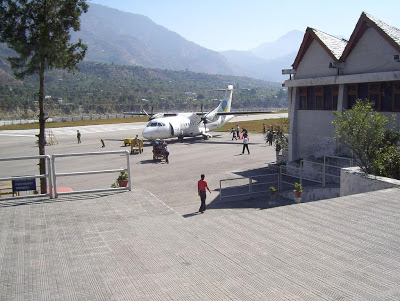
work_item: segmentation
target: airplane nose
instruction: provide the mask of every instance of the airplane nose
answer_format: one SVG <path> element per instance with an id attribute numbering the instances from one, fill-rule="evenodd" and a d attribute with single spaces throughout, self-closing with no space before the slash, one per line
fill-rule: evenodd
<path id="1" fill-rule="evenodd" d="M 142 134 L 143 138 L 148 139 L 152 138 L 151 137 L 151 135 L 149 135 L 149 133 L 146 128 L 142 131 Z"/>

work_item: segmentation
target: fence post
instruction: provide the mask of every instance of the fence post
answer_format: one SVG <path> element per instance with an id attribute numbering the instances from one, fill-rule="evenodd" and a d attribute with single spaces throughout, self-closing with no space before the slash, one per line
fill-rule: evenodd
<path id="1" fill-rule="evenodd" d="M 301 160 L 300 163 L 300 177 L 299 178 L 301 186 L 302 184 L 303 170 L 303 160 Z"/>
<path id="2" fill-rule="evenodd" d="M 55 192 L 53 188 L 53 183 L 52 179 L 53 179 L 52 169 L 53 167 L 51 163 L 51 157 L 48 155 L 46 155 L 46 163 L 48 168 L 47 172 L 48 190 L 49 188 L 50 199 L 53 199 L 54 197 Z"/>
<path id="3" fill-rule="evenodd" d="M 279 170 L 278 179 L 278 191 L 281 192 L 282 190 L 282 165 L 281 165 Z"/>
<path id="4" fill-rule="evenodd" d="M 326 156 L 324 156 L 323 172 L 323 188 L 327 187 L 326 186 Z"/>
<path id="5" fill-rule="evenodd" d="M 51 166 L 53 167 L 51 168 L 53 180 L 54 198 L 58 198 L 57 187 L 57 179 L 56 172 L 55 161 L 55 157 L 56 156 L 52 155 Z"/>

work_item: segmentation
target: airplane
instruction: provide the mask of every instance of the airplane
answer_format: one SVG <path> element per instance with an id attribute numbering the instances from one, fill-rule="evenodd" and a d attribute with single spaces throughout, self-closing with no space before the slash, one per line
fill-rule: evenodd
<path id="1" fill-rule="evenodd" d="M 237 115 L 244 115 L 262 113 L 272 113 L 269 111 L 234 112 L 230 112 L 233 92 L 233 85 L 229 85 L 226 89 L 216 89 L 211 91 L 225 91 L 225 95 L 218 106 L 218 107 L 206 113 L 201 112 L 183 113 L 160 113 L 150 116 L 150 120 L 146 127 L 142 130 L 142 136 L 146 139 L 150 140 L 165 139 L 177 137 L 182 142 L 184 137 L 187 137 L 203 136 L 203 139 L 207 140 L 213 136 L 208 132 L 221 127 Z M 143 115 L 143 113 L 132 113 L 124 112 L 124 114 L 137 115 Z M 237 90 L 250 90 L 248 89 L 234 89 Z M 145 111 L 145 115 L 149 115 Z"/>

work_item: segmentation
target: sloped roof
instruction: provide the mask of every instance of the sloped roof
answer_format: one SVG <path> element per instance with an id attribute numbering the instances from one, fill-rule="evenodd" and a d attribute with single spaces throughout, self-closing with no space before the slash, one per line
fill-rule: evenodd
<path id="1" fill-rule="evenodd" d="M 360 17 L 353 32 L 340 60 L 345 62 L 345 60 L 357 44 L 360 39 L 368 28 L 373 28 L 390 44 L 398 51 L 400 52 L 400 29 L 387 24 L 384 22 L 364 12 L 363 12 Z"/>
<path id="2" fill-rule="evenodd" d="M 334 61 L 339 61 L 344 62 L 348 56 L 357 44 L 360 39 L 368 28 L 373 28 L 400 53 L 400 29 L 387 24 L 384 22 L 364 12 L 363 12 L 360 17 L 352 34 L 349 41 L 335 37 L 323 32 L 309 27 L 307 28 L 301 45 L 295 60 L 292 66 L 295 70 L 307 51 L 310 45 L 313 40 L 317 41 Z"/>
<path id="3" fill-rule="evenodd" d="M 304 36 L 301 46 L 294 63 L 293 64 L 293 68 L 296 69 L 301 60 L 308 49 L 310 45 L 313 40 L 317 41 L 325 50 L 331 58 L 335 61 L 339 61 L 340 58 L 347 44 L 347 40 L 341 39 L 333 36 L 321 31 L 308 27 Z"/>

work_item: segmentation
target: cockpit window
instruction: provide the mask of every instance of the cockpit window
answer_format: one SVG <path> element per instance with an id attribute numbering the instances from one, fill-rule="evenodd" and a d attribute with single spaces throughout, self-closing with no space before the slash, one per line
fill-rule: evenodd
<path id="1" fill-rule="evenodd" d="M 165 125 L 164 123 L 156 122 L 152 122 L 154 121 L 148 123 L 147 127 L 156 127 L 165 126 Z"/>

